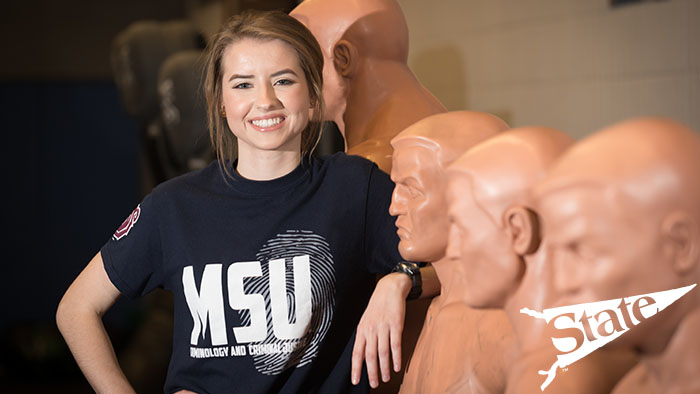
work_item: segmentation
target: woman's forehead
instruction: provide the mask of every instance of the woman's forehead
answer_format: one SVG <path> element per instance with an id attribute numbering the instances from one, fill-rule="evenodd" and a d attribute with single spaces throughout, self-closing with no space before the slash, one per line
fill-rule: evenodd
<path id="1" fill-rule="evenodd" d="M 259 39 L 246 37 L 231 43 L 224 51 L 222 57 L 222 64 L 224 72 L 233 72 L 228 68 L 271 69 L 278 69 L 288 68 L 296 70 L 302 69 L 296 52 L 290 45 L 279 39 Z"/>

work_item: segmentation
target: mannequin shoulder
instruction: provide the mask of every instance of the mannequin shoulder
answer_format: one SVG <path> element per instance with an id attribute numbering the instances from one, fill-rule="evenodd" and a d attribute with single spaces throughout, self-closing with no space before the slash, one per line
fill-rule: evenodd
<path id="1" fill-rule="evenodd" d="M 384 138 L 377 138 L 364 141 L 363 143 L 356 145 L 348 150 L 348 154 L 362 157 L 374 163 L 383 171 L 388 174 L 391 172 L 391 168 L 393 148 L 392 148 L 388 139 Z"/>

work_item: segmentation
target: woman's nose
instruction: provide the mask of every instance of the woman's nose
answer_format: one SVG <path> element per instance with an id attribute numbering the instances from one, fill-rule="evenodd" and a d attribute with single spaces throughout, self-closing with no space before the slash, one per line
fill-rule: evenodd
<path id="1" fill-rule="evenodd" d="M 276 109 L 281 107 L 281 102 L 277 96 L 273 86 L 269 84 L 265 84 L 258 90 L 257 101 L 256 105 L 259 109 L 264 110 L 269 110 Z"/>

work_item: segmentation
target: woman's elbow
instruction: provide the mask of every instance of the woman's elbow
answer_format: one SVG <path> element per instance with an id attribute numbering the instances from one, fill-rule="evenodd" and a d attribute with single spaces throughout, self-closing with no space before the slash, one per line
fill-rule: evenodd
<path id="1" fill-rule="evenodd" d="M 66 294 L 60 301 L 57 308 L 56 313 L 56 323 L 59 330 L 62 334 L 65 334 L 66 327 L 70 322 L 71 309 L 70 302 L 66 298 Z"/>

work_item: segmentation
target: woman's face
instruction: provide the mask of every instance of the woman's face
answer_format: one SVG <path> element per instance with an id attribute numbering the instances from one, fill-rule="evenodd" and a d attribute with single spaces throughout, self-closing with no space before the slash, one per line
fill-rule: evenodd
<path id="1" fill-rule="evenodd" d="M 244 38 L 229 46 L 224 52 L 222 60 L 223 77 L 222 84 L 222 97 L 228 125 L 238 140 L 239 157 L 253 155 L 268 151 L 287 151 L 300 152 L 301 134 L 309 122 L 310 100 L 308 84 L 295 52 L 289 45 L 280 40 L 263 40 Z"/>

